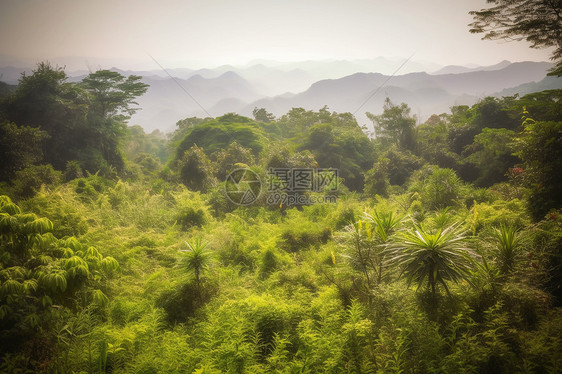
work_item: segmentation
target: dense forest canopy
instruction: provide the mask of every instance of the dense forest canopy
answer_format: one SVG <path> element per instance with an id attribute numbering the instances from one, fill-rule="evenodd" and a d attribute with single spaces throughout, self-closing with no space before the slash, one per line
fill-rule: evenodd
<path id="1" fill-rule="evenodd" d="M 140 77 L 103 69 L 89 74 L 79 82 L 69 82 L 64 69 L 43 62 L 29 75 L 23 74 L 16 87 L 0 84 L 0 371 L 8 373 L 456 373 L 559 373 L 562 367 L 562 89 L 504 97 L 485 97 L 473 106 L 456 105 L 420 124 L 408 105 L 386 99 L 381 115 L 366 113 L 375 131 L 372 137 L 351 113 L 293 108 L 279 118 L 257 106 L 251 119 L 231 112 L 218 118 L 189 117 L 179 121 L 173 134 L 147 133 L 140 126 L 127 126 L 139 98 L 149 89 Z M 560 75 L 560 1 L 488 1 L 492 7 L 474 12 L 471 32 L 484 33 L 486 39 L 527 39 L 533 48 L 554 47 L 552 75 Z"/>
<path id="2" fill-rule="evenodd" d="M 420 125 L 407 104 L 387 99 L 381 115 L 368 114 L 376 135 L 371 138 L 350 113 L 335 113 L 324 107 L 316 111 L 294 108 L 278 119 L 263 108 L 254 108 L 254 119 L 232 113 L 216 118 L 187 118 L 178 122 L 174 133 L 146 132 L 139 126 L 126 126 L 137 98 L 148 89 L 139 78 L 105 70 L 93 72 L 78 83 L 67 82 L 65 70 L 41 62 L 31 75 L 24 75 L 16 88 L 3 91 L 0 108 L 0 321 L 2 372 L 110 372 L 114 373 L 373 372 L 559 372 L 562 330 L 561 291 L 562 239 L 562 90 L 550 90 L 522 96 L 484 98 L 473 106 L 454 106 L 449 113 L 436 114 Z M 296 189 L 304 180 L 309 188 Z"/>

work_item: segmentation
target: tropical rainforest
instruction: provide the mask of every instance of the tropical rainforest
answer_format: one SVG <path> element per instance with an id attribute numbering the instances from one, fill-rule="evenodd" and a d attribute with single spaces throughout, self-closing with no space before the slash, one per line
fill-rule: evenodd
<path id="1" fill-rule="evenodd" d="M 554 373 L 562 371 L 562 90 L 549 90 L 519 97 L 485 98 L 472 107 L 458 105 L 419 124 L 406 103 L 386 102 L 381 115 L 369 114 L 374 136 L 349 113 L 335 113 L 325 107 L 315 112 L 296 107 L 278 119 L 261 107 L 254 110 L 254 119 L 232 113 L 216 118 L 187 118 L 178 122 L 174 133 L 147 132 L 126 123 L 137 108 L 134 100 L 148 89 L 139 78 L 101 69 L 72 84 L 63 69 L 44 62 L 15 86 L 3 85 L 0 106 L 0 371 L 8 373 L 471 373 Z M 267 183 L 270 170 L 316 170 L 338 170 L 338 183 L 298 194 L 306 199 L 271 202 Z M 263 183 L 251 204 L 238 204 L 227 196 L 229 174 L 238 168 L 249 171 Z"/>

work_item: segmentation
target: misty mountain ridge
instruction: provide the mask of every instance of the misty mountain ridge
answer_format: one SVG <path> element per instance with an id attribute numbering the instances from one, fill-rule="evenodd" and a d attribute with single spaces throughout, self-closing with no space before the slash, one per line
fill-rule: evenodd
<path id="1" fill-rule="evenodd" d="M 383 58 L 368 60 L 342 61 L 307 61 L 299 63 L 276 63 L 269 61 L 259 61 L 240 67 L 230 65 L 201 69 L 179 68 L 161 70 L 124 70 L 115 68 L 109 69 L 125 75 L 140 75 L 150 87 L 147 92 L 137 100 L 141 109 L 132 118 L 129 124 L 139 124 L 149 131 L 156 129 L 172 132 L 178 120 L 192 116 L 205 117 L 209 115 L 216 117 L 232 111 L 249 117 L 255 107 L 263 107 L 277 116 L 284 114 L 293 107 L 302 107 L 308 110 L 318 110 L 326 105 L 333 111 L 354 113 L 361 124 L 369 124 L 364 112 L 381 113 L 384 101 L 387 96 L 395 103 L 406 102 L 421 121 L 433 114 L 447 112 L 452 105 L 472 105 L 485 96 L 522 94 L 539 91 L 541 87 L 562 88 L 562 79 L 551 77 L 545 79 L 546 73 L 552 64 L 544 62 L 513 62 L 505 61 L 489 66 L 439 66 L 429 63 L 408 62 L 396 76 L 391 76 L 401 62 Z M 11 66 L 0 68 L 1 80 L 10 84 L 16 84 L 23 71 L 30 73 L 31 69 Z M 79 81 L 88 74 L 88 70 L 68 71 L 69 81 Z"/>
<path id="2" fill-rule="evenodd" d="M 540 84 L 534 82 L 543 82 L 551 63 L 522 62 L 510 64 L 505 68 L 497 70 L 484 70 L 455 74 L 433 75 L 426 73 L 412 73 L 391 77 L 378 73 L 358 73 L 338 79 L 320 81 L 313 84 L 308 90 L 293 96 L 266 98 L 250 104 L 240 111 L 243 115 L 249 113 L 253 107 L 263 107 L 277 115 L 283 114 L 294 107 L 302 106 L 307 109 L 318 109 L 326 105 L 332 110 L 339 112 L 351 112 L 355 114 L 359 122 L 369 124 L 364 112 L 381 113 L 385 98 L 389 97 L 395 103 L 405 102 L 422 121 L 432 114 L 447 112 L 452 105 L 472 105 L 485 96 L 495 95 L 507 88 L 511 88 L 527 84 L 524 88 L 528 91 L 535 92 L 534 85 L 539 90 Z M 562 87 L 562 78 L 548 77 L 549 85 Z"/>
<path id="3" fill-rule="evenodd" d="M 513 63 L 507 60 L 504 60 L 499 63 L 494 65 L 486 66 L 475 66 L 477 67 L 472 66 L 450 65 L 443 67 L 438 70 L 430 73 L 433 75 L 454 74 L 458 74 L 470 72 L 481 71 L 486 71 L 499 70 L 508 66 Z"/>

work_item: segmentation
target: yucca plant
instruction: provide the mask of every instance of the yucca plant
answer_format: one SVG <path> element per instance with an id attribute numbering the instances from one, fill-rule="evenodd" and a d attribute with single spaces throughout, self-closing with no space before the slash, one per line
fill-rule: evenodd
<path id="1" fill-rule="evenodd" d="M 405 217 L 397 215 L 392 212 L 382 212 L 375 211 L 374 214 L 364 213 L 368 227 L 368 238 L 374 245 L 376 256 L 376 261 L 377 283 L 380 284 L 383 279 L 383 272 L 384 256 L 386 252 L 386 247 L 389 243 L 392 235 L 398 231 L 400 225 L 403 221 Z"/>
<path id="2" fill-rule="evenodd" d="M 356 288 L 366 295 L 370 303 L 371 301 L 373 288 L 381 283 L 384 279 L 383 275 L 384 267 L 383 265 L 385 252 L 391 236 L 395 232 L 402 221 L 401 217 L 395 215 L 391 212 L 376 212 L 373 214 L 364 213 L 364 218 L 350 224 L 344 229 L 343 236 L 345 248 L 345 252 L 344 257 L 352 268 L 361 273 L 363 282 L 354 283 Z"/>
<path id="3" fill-rule="evenodd" d="M 344 257 L 352 268 L 362 274 L 366 282 L 367 293 L 369 293 L 374 284 L 376 277 L 375 271 L 378 269 L 377 262 L 377 254 L 371 241 L 371 233 L 370 224 L 362 220 L 357 221 L 345 227 L 343 236 L 346 249 Z"/>
<path id="4" fill-rule="evenodd" d="M 418 282 L 418 290 L 425 282 L 433 297 L 435 297 L 439 283 L 449 294 L 448 281 L 458 282 L 462 280 L 468 280 L 476 253 L 468 245 L 467 238 L 464 234 L 459 224 L 454 224 L 446 228 L 440 228 L 430 233 L 421 226 L 416 226 L 414 232 L 405 232 L 398 235 L 398 242 L 389 249 L 388 262 L 402 269 L 401 275 L 406 277 L 409 285 L 413 282 Z"/>
<path id="5" fill-rule="evenodd" d="M 374 214 L 364 213 L 367 222 L 371 223 L 374 240 L 381 244 L 386 244 L 389 240 L 390 236 L 397 231 L 398 226 L 402 223 L 404 217 L 393 214 L 393 212 L 382 212 L 375 211 Z"/>
<path id="6" fill-rule="evenodd" d="M 192 271 L 195 277 L 195 280 L 198 285 L 200 284 L 200 280 L 201 274 L 208 266 L 212 253 L 207 249 L 208 243 L 204 242 L 198 237 L 193 243 L 185 242 L 185 243 L 189 249 L 181 251 L 185 254 L 181 264 L 188 270 Z"/>
<path id="7" fill-rule="evenodd" d="M 501 224 L 499 228 L 496 228 L 493 232 L 493 237 L 496 242 L 498 264 L 501 274 L 505 275 L 512 272 L 522 243 L 522 238 L 517 228 L 511 225 Z"/>

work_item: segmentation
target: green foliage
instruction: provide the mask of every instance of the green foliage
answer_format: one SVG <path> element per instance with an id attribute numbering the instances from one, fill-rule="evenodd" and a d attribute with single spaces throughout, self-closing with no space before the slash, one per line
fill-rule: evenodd
<path id="1" fill-rule="evenodd" d="M 562 72 L 562 45 L 560 34 L 562 27 L 562 22 L 560 18 L 552 15 L 560 15 L 560 3 L 543 0 L 529 2 L 520 0 L 516 1 L 495 0 L 488 2 L 494 4 L 493 7 L 469 12 L 474 18 L 474 22 L 470 24 L 470 33 L 485 33 L 483 39 L 525 40 L 530 43 L 531 48 L 555 47 L 550 58 L 558 63 L 551 71 L 551 74 L 560 76 Z"/>
<path id="2" fill-rule="evenodd" d="M 3 172 L 11 173 L 26 166 L 30 166 L 30 162 L 43 161 L 51 165 L 58 170 L 64 170 L 69 161 L 77 161 L 83 169 L 92 172 L 102 169 L 108 175 L 109 168 L 122 169 L 124 163 L 120 148 L 120 143 L 124 133 L 126 121 L 136 109 L 132 107 L 135 98 L 146 92 L 147 86 L 139 81 L 140 77 L 133 76 L 126 78 L 119 73 L 103 70 L 90 74 L 79 84 L 66 82 L 67 76 L 62 68 L 52 66 L 48 63 L 39 63 L 31 75 L 23 75 L 15 92 L 7 98 L 2 108 L 3 117 L 17 125 L 9 127 L 3 126 L 3 131 L 10 142 L 8 147 L 2 147 L 2 152 L 11 158 L 11 169 Z M 20 149 L 16 153 L 9 149 L 16 146 Z M 39 148 L 37 142 L 42 140 L 44 144 Z M 24 139 L 28 144 L 23 144 Z"/>
<path id="3" fill-rule="evenodd" d="M 562 216 L 560 211 L 550 214 L 536 225 L 536 230 L 532 230 L 530 238 L 533 252 L 530 253 L 529 262 L 530 267 L 540 275 L 540 282 L 544 285 L 544 289 L 554 297 L 554 302 L 556 306 L 562 305 L 562 239 Z"/>
<path id="4" fill-rule="evenodd" d="M 96 73 L 87 91 L 78 85 L 65 83 L 63 71 L 45 68 L 20 86 L 18 95 L 8 97 L 2 110 L 15 166 L 1 188 L 17 200 L 0 195 L 0 372 L 107 372 L 118 373 L 253 372 L 352 373 L 363 372 L 560 372 L 560 328 L 562 216 L 554 206 L 533 225 L 525 208 L 533 184 L 543 178 L 541 162 L 556 163 L 554 124 L 560 121 L 559 89 L 518 98 L 486 99 L 472 107 L 453 107 L 451 113 L 433 117 L 408 135 L 412 120 L 405 105 L 386 107 L 387 136 L 370 141 L 352 115 L 295 108 L 275 122 L 257 122 L 232 113 L 216 119 L 183 119 L 166 145 L 161 133 L 146 134 L 139 126 L 123 127 L 133 103 L 120 94 L 115 73 Z M 263 179 L 270 168 L 311 168 L 337 166 L 350 189 L 360 190 L 364 179 L 365 193 L 351 192 L 340 184 L 336 203 L 319 203 L 294 207 L 268 205 L 266 193 L 253 205 L 241 207 L 229 202 L 217 180 L 236 167 L 249 167 Z M 81 148 L 43 156 L 38 151 L 14 145 L 37 140 L 41 132 L 57 128 L 60 144 L 76 140 Z M 518 116 L 524 104 L 538 122 L 527 120 L 521 133 Z M 509 162 L 514 137 L 523 165 Z M 508 179 L 489 188 L 475 188 L 469 181 L 488 185 L 502 179 L 508 167 Z M 39 164 L 53 156 L 55 169 L 65 170 L 64 179 L 50 167 Z M 548 155 L 549 160 L 535 161 L 535 145 Z M 167 150 L 179 156 L 163 168 Z M 176 153 L 187 138 L 198 142 Z M 117 159 L 128 157 L 119 172 Z M 305 193 L 318 198 L 329 191 Z M 411 215 L 415 223 L 410 230 L 406 216 Z M 417 292 L 407 285 L 414 282 L 422 289 Z M 103 110 L 104 97 L 112 103 Z M 44 125 L 30 121 L 45 118 Z M 15 193 L 30 188 L 29 194 Z"/>
<path id="5" fill-rule="evenodd" d="M 449 169 L 445 169 L 429 166 L 421 169 L 413 175 L 411 185 L 409 191 L 420 193 L 422 203 L 425 208 L 431 210 L 436 210 L 459 204 L 459 200 L 464 187 L 463 183 L 453 170 Z"/>
<path id="6" fill-rule="evenodd" d="M 443 114 L 438 116 L 436 115 L 431 116 L 425 123 L 417 127 L 417 148 L 420 156 L 429 163 L 444 168 L 454 168 L 456 167 L 460 157 L 449 148 L 448 138 L 452 128 L 451 119 L 454 115 Z M 453 106 L 452 110 L 455 110 Z"/>
<path id="7" fill-rule="evenodd" d="M 284 225 L 281 226 L 281 231 L 280 238 L 278 242 L 279 247 L 289 252 L 297 252 L 308 249 L 312 246 L 316 247 L 327 242 L 330 238 L 332 234 L 330 228 L 322 225 L 321 223 L 315 223 L 305 219 L 299 218 L 295 208 L 292 208 L 288 214 L 290 219 L 286 221 Z"/>
<path id="8" fill-rule="evenodd" d="M 90 74 L 81 81 L 80 86 L 89 94 L 90 102 L 88 117 L 90 146 L 98 151 L 107 165 L 112 166 L 119 170 L 123 169 L 124 163 L 120 148 L 120 141 L 124 138 L 126 131 L 126 122 L 138 109 L 132 106 L 137 104 L 134 100 L 146 92 L 148 86 L 140 81 L 142 77 L 133 75 L 126 77 L 117 72 L 106 70 L 100 70 Z M 94 171 L 90 165 L 92 160 L 83 160 L 87 170 Z"/>
<path id="9" fill-rule="evenodd" d="M 525 184 L 530 187 L 529 204 L 529 209 L 533 217 L 537 221 L 543 218 L 550 209 L 558 209 L 562 207 L 562 198 L 560 192 L 562 188 L 562 179 L 560 171 L 562 167 L 562 122 L 537 122 L 528 118 L 525 123 L 525 128 L 516 146 L 518 155 L 523 162 Z"/>
<path id="10" fill-rule="evenodd" d="M 187 118 L 181 120 L 176 123 L 176 128 L 172 134 L 168 134 L 168 146 L 171 154 L 173 151 L 191 130 L 192 128 L 205 122 L 211 121 L 213 118 L 202 118 L 193 117 Z"/>
<path id="11" fill-rule="evenodd" d="M 229 173 L 238 168 L 251 166 L 254 162 L 254 158 L 250 149 L 245 148 L 241 146 L 235 141 L 234 141 L 216 155 L 217 177 L 219 181 L 224 181 Z"/>
<path id="12" fill-rule="evenodd" d="M 416 117 L 410 117 L 410 109 L 408 105 L 404 103 L 396 105 L 387 97 L 384 104 L 382 115 L 375 115 L 367 113 L 368 118 L 374 123 L 376 137 L 381 140 L 386 144 L 398 144 L 402 149 L 413 150 L 415 143 L 415 133 L 414 129 L 416 124 Z"/>
<path id="13" fill-rule="evenodd" d="M 277 256 L 272 249 L 268 248 L 262 253 L 259 270 L 259 274 L 260 278 L 265 279 L 273 272 L 277 269 L 279 260 L 278 262 Z"/>
<path id="14" fill-rule="evenodd" d="M 476 204 L 472 207 L 473 211 L 473 220 L 472 224 L 475 231 L 480 231 L 488 227 L 504 225 L 516 227 L 522 227 L 529 224 L 529 218 L 523 201 L 516 199 L 510 201 L 498 200 L 491 203 L 482 203 Z"/>
<path id="15" fill-rule="evenodd" d="M 166 313 L 166 319 L 169 324 L 184 323 L 190 318 L 194 317 L 197 310 L 210 301 L 217 291 L 217 285 L 209 282 L 202 285 L 193 280 L 180 285 L 175 289 L 165 290 L 157 299 L 156 304 L 162 307 Z"/>
<path id="16" fill-rule="evenodd" d="M 324 122 L 319 118 L 326 119 L 325 110 L 321 116 L 320 112 L 316 113 L 312 111 L 307 111 L 303 108 L 292 108 L 289 112 L 282 116 L 278 121 L 285 137 L 290 138 L 296 136 L 296 135 L 305 133 L 312 125 Z"/>
<path id="17" fill-rule="evenodd" d="M 553 121 L 558 122 L 562 121 L 562 107 L 560 104 L 560 100 L 562 97 L 562 89 L 556 90 L 547 90 L 526 95 L 522 97 L 517 101 L 513 103 L 513 110 L 520 114 L 523 109 L 525 117 L 529 117 L 539 121 Z"/>
<path id="18" fill-rule="evenodd" d="M 470 108 L 465 106 L 453 107 L 448 128 L 447 142 L 451 153 L 468 157 L 475 151 L 484 150 L 488 147 L 492 148 L 486 153 L 493 155 L 495 167 L 501 167 L 510 162 L 508 150 L 509 145 L 501 143 L 497 138 L 505 138 L 509 136 L 509 132 L 504 130 L 487 130 L 488 135 L 480 135 L 479 143 L 475 143 L 475 137 L 481 133 L 484 128 L 516 130 L 519 126 L 519 121 L 516 114 L 511 113 L 514 99 L 509 97 L 500 99 L 491 97 L 487 97 Z M 474 164 L 466 163 L 459 165 L 450 165 L 457 170 L 463 179 L 473 182 L 480 177 Z M 460 161 L 458 156 L 453 156 L 459 161 Z M 473 157 L 478 159 L 478 155 Z M 480 165 L 485 168 L 485 164 Z"/>
<path id="19" fill-rule="evenodd" d="M 64 173 L 63 172 L 64 179 L 66 182 L 79 178 L 83 178 L 84 176 L 80 165 L 78 161 L 74 160 L 67 162 Z"/>
<path id="20" fill-rule="evenodd" d="M 318 167 L 318 164 L 314 156 L 310 151 L 294 152 L 287 145 L 281 144 L 276 144 L 272 148 L 269 158 L 265 161 L 265 165 L 268 169 L 271 168 L 311 168 Z"/>
<path id="21" fill-rule="evenodd" d="M 344 231 L 343 242 L 345 246 L 343 255 L 353 270 L 357 271 L 363 279 L 364 286 L 360 288 L 360 292 L 366 295 L 370 306 L 371 302 L 371 293 L 375 286 L 379 285 L 389 277 L 386 271 L 385 258 L 387 251 L 387 246 L 390 242 L 392 236 L 398 231 L 403 218 L 391 212 L 382 212 L 376 211 L 372 214 L 364 213 L 364 218 L 352 223 L 346 227 Z"/>
<path id="22" fill-rule="evenodd" d="M 8 122 L 2 122 L 0 125 L 0 159 L 2 159 L 2 164 L 0 167 L 0 181 L 9 181 L 17 171 L 24 169 L 43 159 L 43 154 L 41 145 L 41 141 L 47 138 L 47 133 L 37 128 L 33 128 L 24 126 L 17 126 L 16 124 Z"/>
<path id="23" fill-rule="evenodd" d="M 111 257 L 104 257 L 93 247 L 86 246 L 73 237 L 61 240 L 52 235 L 53 223 L 47 219 L 38 217 L 32 213 L 21 213 L 20 209 L 6 196 L 0 196 L 0 297 L 2 306 L 0 310 L 0 327 L 7 340 L 3 340 L 2 352 L 16 351 L 26 340 L 39 337 L 48 338 L 45 332 L 52 328 L 53 321 L 64 318 L 65 312 L 75 310 L 85 303 L 103 308 L 108 302 L 108 298 L 100 288 L 100 282 L 119 268 L 119 264 Z"/>
<path id="24" fill-rule="evenodd" d="M 269 123 L 275 120 L 275 116 L 271 113 L 267 112 L 267 110 L 263 108 L 259 108 L 259 110 L 256 106 L 252 112 L 253 116 L 256 121 L 260 121 L 265 123 Z"/>
<path id="25" fill-rule="evenodd" d="M 179 175 L 182 183 L 191 190 L 205 192 L 214 186 L 217 182 L 214 176 L 214 171 L 213 166 L 208 158 L 202 149 L 195 145 L 188 150 L 178 162 Z"/>
<path id="26" fill-rule="evenodd" d="M 184 230 L 194 226 L 202 226 L 206 223 L 207 219 L 206 215 L 204 210 L 202 209 L 195 210 L 195 209 L 191 207 L 187 207 L 177 213 L 179 214 L 176 217 L 176 221 L 180 224 Z"/>
<path id="27" fill-rule="evenodd" d="M 345 127 L 339 127 L 334 123 L 326 123 L 316 124 L 307 129 L 306 137 L 298 150 L 308 150 L 313 154 L 318 166 L 322 168 L 334 168 L 339 170 L 339 176 L 343 178 L 344 182 L 349 189 L 355 191 L 362 189 L 364 181 L 363 173 L 370 168 L 373 162 L 373 153 L 371 144 L 368 138 L 361 130 L 354 120 L 355 125 L 349 124 Z M 331 122 L 335 122 L 332 118 Z"/>
<path id="28" fill-rule="evenodd" d="M 560 339 L 560 328 L 562 324 L 562 316 L 560 310 L 558 309 L 545 317 L 536 331 L 525 332 L 521 338 L 522 348 L 529 355 L 522 360 L 521 365 L 522 368 L 529 368 L 537 372 L 543 371 L 544 372 L 553 373 L 559 370 L 562 364 L 559 353 L 562 348 L 562 339 Z"/>
<path id="29" fill-rule="evenodd" d="M 96 115 L 108 119 L 114 118 L 118 121 L 123 121 L 128 119 L 138 109 L 131 106 L 136 104 L 135 99 L 146 92 L 148 85 L 140 82 L 142 77 L 133 75 L 126 77 L 117 72 L 106 70 L 99 70 L 90 74 L 82 80 L 81 85 L 91 96 L 94 101 L 92 108 Z"/>
<path id="30" fill-rule="evenodd" d="M 499 268 L 502 274 L 508 274 L 514 270 L 515 263 L 518 256 L 521 244 L 521 237 L 516 227 L 512 226 L 507 226 L 502 224 L 499 228 L 495 229 L 493 233 L 493 237 L 497 243 Z"/>
<path id="31" fill-rule="evenodd" d="M 464 161 L 474 164 L 478 170 L 479 177 L 473 183 L 478 186 L 490 186 L 496 183 L 506 180 L 508 169 L 514 166 L 520 159 L 511 155 L 514 151 L 512 145 L 515 138 L 515 132 L 504 128 L 496 129 L 484 128 L 481 133 L 474 137 L 474 144 L 469 148 L 471 153 Z"/>
<path id="32" fill-rule="evenodd" d="M 388 158 L 382 158 L 382 157 L 378 159 L 373 168 L 366 172 L 365 176 L 365 180 L 364 193 L 371 196 L 380 195 L 384 197 L 388 196 L 388 192 L 390 187 L 389 177 L 390 161 Z"/>
<path id="33" fill-rule="evenodd" d="M 17 171 L 12 181 L 12 185 L 10 191 L 13 196 L 20 198 L 30 198 L 40 191 L 43 185 L 44 186 L 52 188 L 57 186 L 60 182 L 62 178 L 62 174 L 54 169 L 51 165 L 47 164 L 48 165 L 33 165 L 21 170 Z"/>
<path id="34" fill-rule="evenodd" d="M 78 152 L 85 148 L 87 140 L 84 133 L 88 108 L 86 94 L 74 84 L 66 82 L 67 76 L 63 69 L 58 67 L 53 67 L 48 63 L 39 63 L 31 75 L 23 75 L 20 80 L 17 89 L 7 100 L 4 112 L 7 119 L 19 126 L 38 128 L 48 135 L 43 148 L 45 162 L 51 164 L 57 169 L 63 169 L 67 161 L 77 158 Z"/>
<path id="35" fill-rule="evenodd" d="M 145 133 L 142 127 L 137 125 L 127 127 L 125 140 L 124 152 L 128 160 L 134 160 L 143 154 L 149 155 L 154 159 L 162 163 L 166 162 L 168 158 L 168 151 L 166 145 L 166 136 L 159 130 L 155 130 L 149 134 Z"/>
<path id="36" fill-rule="evenodd" d="M 408 151 L 401 150 L 393 145 L 378 157 L 377 161 L 373 167 L 368 173 L 368 177 L 366 180 L 367 187 L 376 193 L 384 196 L 388 188 L 388 184 L 402 186 L 412 174 L 415 171 L 420 168 L 423 164 L 421 160 Z"/>
<path id="37" fill-rule="evenodd" d="M 415 232 L 405 232 L 400 234 L 399 241 L 393 248 L 388 261 L 392 264 L 401 268 L 401 272 L 407 279 L 409 284 L 415 281 L 418 285 L 418 290 L 425 282 L 433 295 L 435 295 L 439 284 L 449 293 L 449 288 L 446 281 L 458 282 L 462 280 L 467 280 L 472 266 L 472 262 L 475 255 L 473 251 L 467 244 L 461 228 L 457 224 L 430 232 L 419 226 L 415 228 Z"/>
<path id="38" fill-rule="evenodd" d="M 88 222 L 88 217 L 83 214 L 84 208 L 81 202 L 69 199 L 70 196 L 75 197 L 69 188 L 62 187 L 53 192 L 41 191 L 32 198 L 22 202 L 21 205 L 24 209 L 47 218 L 53 222 L 54 227 L 52 231 L 53 235 L 60 238 L 71 236 L 79 237 L 87 232 L 90 226 Z"/>
<path id="39" fill-rule="evenodd" d="M 196 238 L 196 240 L 191 244 L 186 241 L 185 243 L 189 250 L 185 251 L 182 257 L 182 264 L 186 269 L 194 274 L 196 283 L 198 286 L 201 282 L 201 273 L 208 268 L 208 264 L 213 254 L 206 248 L 209 243 L 202 242 L 200 238 Z"/>
<path id="40" fill-rule="evenodd" d="M 265 143 L 265 139 L 259 126 L 244 117 L 234 118 L 244 122 L 231 122 L 229 117 L 224 116 L 215 120 L 203 123 L 192 128 L 180 143 L 176 149 L 176 160 L 180 160 L 184 152 L 196 145 L 204 149 L 207 155 L 224 149 L 231 143 L 235 141 L 241 146 L 252 150 L 253 155 L 257 156 L 263 148 Z"/>

